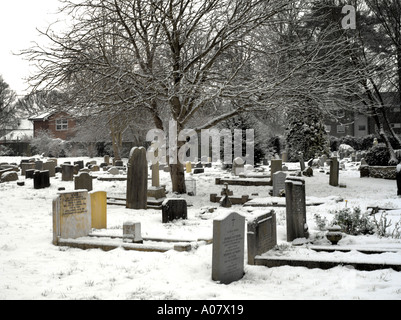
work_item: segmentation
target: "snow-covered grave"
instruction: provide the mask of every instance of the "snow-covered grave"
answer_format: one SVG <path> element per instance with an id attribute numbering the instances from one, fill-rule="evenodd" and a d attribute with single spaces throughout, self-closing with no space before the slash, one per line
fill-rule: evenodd
<path id="1" fill-rule="evenodd" d="M 288 242 L 286 238 L 285 198 L 268 196 L 273 186 L 265 185 L 229 185 L 234 194 L 258 194 L 246 205 L 234 205 L 230 208 L 224 208 L 210 202 L 210 193 L 220 194 L 222 185 L 216 185 L 216 177 L 221 179 L 231 175 L 217 164 L 205 168 L 205 174 L 187 175 L 196 181 L 196 192 L 194 196 L 172 194 L 169 172 L 160 171 L 160 185 L 166 185 L 167 197 L 182 198 L 188 202 L 188 219 L 163 223 L 160 209 L 134 210 L 115 205 L 107 205 L 107 229 L 92 229 L 88 236 L 75 239 L 61 239 L 68 244 L 56 246 L 52 243 L 53 235 L 52 203 L 62 187 L 67 192 L 74 192 L 74 182 L 61 180 L 61 172 L 51 179 L 49 188 L 35 189 L 31 180 L 19 175 L 19 181 L 25 181 L 25 186 L 19 186 L 15 181 L 0 183 L 0 299 L 238 299 L 401 299 L 401 273 L 390 266 L 401 265 L 401 242 L 400 238 L 380 237 L 376 234 L 355 236 L 345 234 L 335 247 L 325 237 L 325 231 L 320 231 L 314 215 L 332 221 L 334 212 L 345 208 L 360 207 L 364 213 L 370 207 L 378 209 L 375 215 L 378 220 L 385 213 L 379 208 L 386 208 L 387 223 L 391 222 L 388 232 L 392 232 L 401 218 L 401 198 L 397 197 L 396 180 L 360 178 L 357 163 L 345 161 L 345 170 L 340 170 L 340 182 L 345 183 L 347 188 L 329 186 L 329 175 L 316 169 L 312 177 L 305 177 L 306 210 L 309 238 Z M 272 210 L 276 212 L 277 247 L 254 258 L 262 265 L 248 265 L 247 260 L 247 240 L 244 247 L 244 276 L 226 286 L 212 279 L 213 221 L 220 217 L 235 211 L 249 221 Z M 108 195 L 125 195 L 127 181 L 100 178 L 113 176 L 105 170 L 90 173 L 98 178 L 93 180 L 93 190 L 106 191 Z M 123 226 L 126 221 L 138 221 L 141 225 L 143 244 L 123 242 Z M 82 160 L 102 162 L 103 158 L 65 158 L 58 162 Z M 21 163 L 21 157 L 0 157 L 0 162 Z M 262 264 L 269 259 L 288 261 L 268 268 Z M 321 265 L 306 266 L 296 261 L 319 261 Z M 299 169 L 299 163 L 286 163 L 290 172 Z M 375 266 L 371 271 L 358 270 L 363 263 Z M 144 247 L 155 248 L 149 252 L 137 251 Z M 173 250 L 177 244 L 184 250 Z"/>

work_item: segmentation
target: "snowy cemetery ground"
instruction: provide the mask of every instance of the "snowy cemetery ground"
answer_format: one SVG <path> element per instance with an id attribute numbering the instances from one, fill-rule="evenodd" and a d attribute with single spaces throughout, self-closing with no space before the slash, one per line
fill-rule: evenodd
<path id="1" fill-rule="evenodd" d="M 49 188 L 35 190 L 32 181 L 20 176 L 19 181 L 25 181 L 25 186 L 18 186 L 16 182 L 0 183 L 0 300 L 43 300 L 99 299 L 108 300 L 256 300 L 279 299 L 401 299 L 401 273 L 389 268 L 375 271 L 360 271 L 347 265 L 335 267 L 327 270 L 285 266 L 269 268 L 262 266 L 248 265 L 245 245 L 245 275 L 241 280 L 225 285 L 212 280 L 212 245 L 201 243 L 188 252 L 168 251 L 163 253 L 153 252 L 127 251 L 121 248 L 105 252 L 99 249 L 83 250 L 66 247 L 60 247 L 52 245 L 52 201 L 56 196 L 59 188 L 64 186 L 66 191 L 73 191 L 75 183 L 61 181 L 61 174 L 57 173 Z M 230 208 L 221 208 L 218 203 L 210 202 L 210 193 L 219 194 L 223 186 L 214 184 L 216 178 L 231 177 L 231 173 L 223 170 L 216 163 L 210 168 L 205 168 L 205 173 L 186 177 L 196 179 L 196 192 L 195 196 L 171 194 L 170 174 L 160 170 L 161 185 L 166 185 L 169 197 L 182 197 L 188 201 L 188 219 L 162 224 L 162 215 L 160 209 L 130 210 L 123 206 L 107 205 L 107 230 L 93 231 L 113 235 L 121 235 L 123 223 L 128 220 L 141 222 L 142 236 L 150 238 L 185 239 L 212 239 L 213 220 L 225 213 L 234 211 L 250 219 L 262 213 L 274 209 L 277 216 L 277 235 L 278 247 L 269 254 L 308 257 L 351 257 L 355 260 L 367 257 L 356 250 L 346 253 L 320 253 L 308 249 L 308 245 L 294 246 L 286 241 L 285 207 L 256 207 L 235 205 Z M 317 206 L 307 206 L 307 221 L 311 239 L 315 244 L 330 245 L 324 236 L 325 232 L 319 230 L 314 218 L 315 213 L 331 222 L 337 209 L 360 207 L 364 213 L 368 207 L 380 207 L 399 210 L 387 210 L 387 218 L 392 221 L 392 228 L 401 220 L 401 198 L 396 196 L 396 181 L 359 177 L 358 163 L 347 161 L 345 170 L 340 171 L 340 182 L 346 184 L 346 188 L 333 187 L 328 184 L 329 175 L 315 169 L 313 177 L 305 177 L 307 201 L 323 203 Z M 359 248 L 401 250 L 401 240 L 377 235 L 359 236 L 345 235 L 338 245 Z M 92 182 L 94 191 L 106 191 L 109 196 L 125 196 L 126 181 L 101 181 L 96 179 Z M 262 202 L 269 198 L 270 186 L 243 186 L 229 185 L 235 196 L 258 194 L 255 198 Z M 379 263 L 385 261 L 401 264 L 401 256 L 399 252 L 368 255 L 370 259 Z M 99 164 L 104 160 L 100 158 L 66 158 L 58 161 L 96 160 Z M 0 157 L 0 162 L 20 163 L 20 157 Z M 287 163 L 290 169 L 299 168 L 299 163 Z M 283 198 L 275 198 L 277 203 Z"/>

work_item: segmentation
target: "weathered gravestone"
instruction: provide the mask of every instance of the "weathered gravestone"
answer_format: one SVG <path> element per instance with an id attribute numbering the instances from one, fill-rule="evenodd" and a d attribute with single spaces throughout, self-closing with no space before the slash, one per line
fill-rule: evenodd
<path id="1" fill-rule="evenodd" d="M 65 163 L 61 165 L 62 171 L 62 181 L 73 181 L 74 179 L 74 165 L 66 164 Z"/>
<path id="2" fill-rule="evenodd" d="M 125 222 L 123 225 L 123 242 L 130 243 L 143 243 L 143 240 L 141 234 L 141 224 L 138 222 Z"/>
<path id="3" fill-rule="evenodd" d="M 337 187 L 339 184 L 339 165 L 338 158 L 336 157 L 332 157 L 330 163 L 330 168 L 329 185 Z"/>
<path id="4" fill-rule="evenodd" d="M 240 157 L 238 157 L 234 159 L 232 166 L 232 172 L 233 174 L 238 176 L 240 174 L 244 172 L 244 167 L 245 163 L 243 159 Z"/>
<path id="5" fill-rule="evenodd" d="M 126 198 L 126 207 L 130 209 L 147 209 L 147 194 L 148 172 L 148 166 L 146 154 L 146 149 L 142 147 L 138 148 L 136 147 L 131 150 L 128 163 L 127 183 Z"/>
<path id="6" fill-rule="evenodd" d="M 303 157 L 303 153 L 301 151 L 298 156 L 300 164 L 301 171 L 304 171 L 305 169 L 305 162 Z"/>
<path id="7" fill-rule="evenodd" d="M 401 163 L 397 165 L 396 170 L 396 174 L 397 190 L 397 195 L 400 196 L 401 196 Z"/>
<path id="8" fill-rule="evenodd" d="M 75 176 L 74 177 L 74 182 L 75 190 L 82 190 L 87 189 L 85 190 L 92 191 L 93 189 L 93 180 L 90 174 L 86 172 L 79 172 L 79 174 Z"/>
<path id="9" fill-rule="evenodd" d="M 26 170 L 35 170 L 35 163 L 29 162 L 25 162 L 20 164 L 21 170 L 21 175 L 25 176 L 26 174 Z"/>
<path id="10" fill-rule="evenodd" d="M 248 221 L 247 230 L 247 237 L 248 259 L 248 264 L 253 265 L 255 264 L 254 261 L 255 256 L 260 255 L 274 248 L 277 244 L 276 219 L 276 214 L 273 210 L 268 213 L 263 214 L 256 217 L 252 220 Z"/>
<path id="11" fill-rule="evenodd" d="M 51 177 L 55 177 L 56 169 L 56 162 L 52 161 L 48 161 L 44 163 L 43 164 L 43 170 L 46 171 L 46 170 L 49 171 L 49 176 Z"/>
<path id="12" fill-rule="evenodd" d="M 57 198 L 53 200 L 53 244 L 58 245 L 59 239 L 75 239 L 89 235 L 91 228 L 91 208 L 89 196 L 87 190 L 78 190 L 74 192 L 59 192 Z"/>
<path id="13" fill-rule="evenodd" d="M 281 191 L 284 190 L 285 190 L 285 182 L 287 175 L 287 174 L 281 171 L 279 171 L 273 174 L 273 196 L 276 197 L 280 196 Z"/>
<path id="14" fill-rule="evenodd" d="M 33 175 L 34 189 L 42 189 L 50 187 L 50 178 L 49 171 L 43 171 L 35 170 L 34 174 Z"/>
<path id="15" fill-rule="evenodd" d="M 78 165 L 79 169 L 79 170 L 84 168 L 84 161 L 82 160 L 78 160 L 80 161 L 76 161 L 74 162 L 74 166 Z"/>
<path id="16" fill-rule="evenodd" d="M 37 170 L 34 169 L 29 169 L 25 170 L 25 175 L 26 179 L 33 179 L 35 171 Z"/>
<path id="17" fill-rule="evenodd" d="M 308 228 L 306 220 L 306 205 L 305 184 L 305 180 L 301 178 L 295 177 L 287 177 L 285 182 L 286 188 L 286 213 L 287 235 L 287 241 L 291 242 L 292 241 L 297 238 L 308 238 Z"/>
<path id="18" fill-rule="evenodd" d="M 183 219 L 187 219 L 187 203 L 185 199 L 167 199 L 163 201 L 162 206 L 162 223 L 167 223 L 174 220 Z"/>
<path id="19" fill-rule="evenodd" d="M 97 229 L 107 229 L 107 193 L 103 191 L 97 191 L 95 192 L 89 192 L 91 203 L 91 224 L 92 228 Z"/>
<path id="20" fill-rule="evenodd" d="M 237 213 L 233 212 L 222 216 L 213 221 L 213 244 L 212 267 L 212 279 L 215 281 L 219 281 L 224 284 L 230 284 L 230 283 L 241 279 L 244 275 L 244 245 L 245 241 L 244 237 L 245 231 L 245 217 Z"/>
<path id="21" fill-rule="evenodd" d="M 272 159 L 271 162 L 271 180 L 273 180 L 273 174 L 279 171 L 282 171 L 282 160 L 274 159 Z"/>

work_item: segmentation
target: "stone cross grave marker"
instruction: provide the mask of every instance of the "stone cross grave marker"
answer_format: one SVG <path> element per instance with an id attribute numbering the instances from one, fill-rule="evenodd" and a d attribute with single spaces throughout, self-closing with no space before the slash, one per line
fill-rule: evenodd
<path id="1" fill-rule="evenodd" d="M 285 190 L 285 182 L 287 175 L 287 174 L 281 171 L 279 171 L 273 174 L 273 196 L 276 197 L 280 196 L 280 194 L 281 190 Z"/>
<path id="2" fill-rule="evenodd" d="M 276 214 L 274 210 L 267 213 L 262 214 L 256 217 L 252 220 L 248 221 L 247 230 L 247 237 L 248 259 L 248 264 L 253 265 L 255 264 L 254 261 L 255 256 L 260 255 L 274 248 L 277 244 L 276 219 Z"/>
<path id="3" fill-rule="evenodd" d="M 213 244 L 212 267 L 212 279 L 215 281 L 219 281 L 224 284 L 228 284 L 241 279 L 244 274 L 244 249 L 245 217 L 239 214 L 235 212 L 221 216 L 213 221 Z"/>
<path id="4" fill-rule="evenodd" d="M 287 235 L 287 241 L 290 242 L 297 238 L 308 238 L 308 228 L 306 220 L 306 206 L 305 185 L 305 181 L 303 178 L 295 177 L 287 177 L 285 182 L 286 188 L 286 213 Z"/>
<path id="5" fill-rule="evenodd" d="M 127 183 L 126 196 L 126 207 L 130 209 L 147 209 L 147 195 L 148 173 L 148 167 L 146 149 L 142 147 L 138 148 L 136 147 L 131 150 L 128 163 Z"/>
<path id="6" fill-rule="evenodd" d="M 224 183 L 225 187 L 223 188 L 221 193 L 222 197 L 220 201 L 220 206 L 223 207 L 228 208 L 232 206 L 232 203 L 230 199 L 229 198 L 230 195 L 233 195 L 232 190 L 231 192 L 228 188 L 228 183 Z"/>
<path id="7" fill-rule="evenodd" d="M 58 197 L 53 200 L 53 244 L 57 245 L 60 238 L 61 239 L 75 239 L 86 236 L 90 233 L 91 227 L 91 206 L 89 196 L 87 190 L 78 190 L 74 192 L 59 192 Z"/>

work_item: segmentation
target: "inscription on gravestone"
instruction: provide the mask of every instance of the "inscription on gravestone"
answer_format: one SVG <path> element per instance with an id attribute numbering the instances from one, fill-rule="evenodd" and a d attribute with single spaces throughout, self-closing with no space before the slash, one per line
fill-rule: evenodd
<path id="1" fill-rule="evenodd" d="M 224 284 L 228 284 L 241 279 L 244 274 L 244 244 L 245 222 L 245 217 L 244 217 L 237 213 L 234 212 L 223 216 L 213 221 L 213 245 L 212 268 L 212 279 L 215 281 L 219 281 Z"/>
<path id="2" fill-rule="evenodd" d="M 74 239 L 88 235 L 91 229 L 91 208 L 89 196 L 87 190 L 79 190 L 75 192 L 60 192 L 57 198 L 53 200 L 53 242 L 56 246 L 59 239 Z"/>

